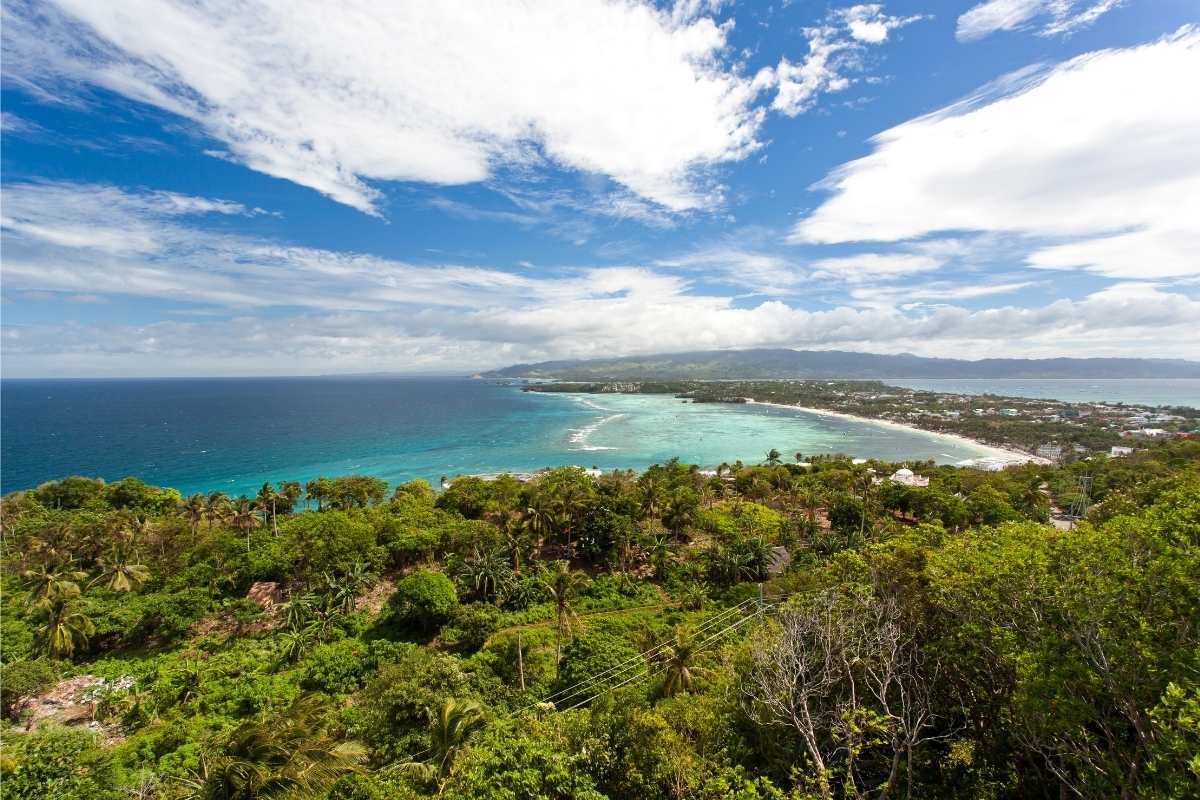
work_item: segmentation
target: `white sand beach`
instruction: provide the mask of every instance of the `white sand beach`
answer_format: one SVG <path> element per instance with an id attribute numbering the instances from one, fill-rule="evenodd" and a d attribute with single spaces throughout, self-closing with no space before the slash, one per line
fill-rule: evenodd
<path id="1" fill-rule="evenodd" d="M 986 469 L 998 469 L 1011 464 L 1031 463 L 1046 464 L 1052 463 L 1044 458 L 1013 449 L 992 446 L 974 439 L 956 434 L 927 430 L 914 425 L 817 408 L 781 403 L 757 401 L 752 398 L 745 398 L 747 404 L 775 407 L 817 415 L 857 421 L 895 429 L 921 432 L 927 435 L 979 448 L 986 452 L 978 458 L 969 459 L 959 462 L 959 466 L 975 466 Z"/>

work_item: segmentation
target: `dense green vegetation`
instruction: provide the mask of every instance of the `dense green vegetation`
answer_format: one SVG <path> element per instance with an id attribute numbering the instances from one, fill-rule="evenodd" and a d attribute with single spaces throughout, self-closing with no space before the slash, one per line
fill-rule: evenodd
<path id="1" fill-rule="evenodd" d="M 360 476 L 263 487 L 257 498 L 189 497 L 129 479 L 115 483 L 72 477 L 3 498 L 1 789 L 5 798 L 332 798 L 827 798 L 1186 798 L 1200 785 L 1200 445 L 1180 440 L 1122 458 L 984 472 L 923 463 L 907 465 L 931 479 L 927 489 L 889 481 L 894 466 L 825 456 L 801 467 L 772 450 L 762 465 L 724 465 L 715 478 L 678 462 L 594 479 L 575 467 L 550 470 L 532 480 L 459 478 L 438 495 L 422 481 L 394 488 Z M 1046 525 L 1051 504 L 1068 507 L 1085 471 L 1092 477 L 1090 516 L 1068 531 Z"/>

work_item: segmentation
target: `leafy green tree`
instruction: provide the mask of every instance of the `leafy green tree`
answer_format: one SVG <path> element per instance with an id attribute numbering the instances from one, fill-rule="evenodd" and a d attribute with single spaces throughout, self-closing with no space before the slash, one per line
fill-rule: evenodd
<path id="1" fill-rule="evenodd" d="M 434 631 L 447 622 L 458 605 L 458 599 L 454 584 L 447 576 L 440 572 L 424 570 L 412 574 L 400 581 L 390 602 L 397 611 L 401 619 L 427 633 Z"/>
<path id="2" fill-rule="evenodd" d="M 296 574 L 306 580 L 317 581 L 323 573 L 342 576 L 356 564 L 364 564 L 370 570 L 377 570 L 384 562 L 385 552 L 377 543 L 376 533 L 368 521 L 361 514 L 342 511 L 328 511 L 323 513 L 301 515 L 288 518 L 280 530 L 285 549 L 294 560 Z"/>

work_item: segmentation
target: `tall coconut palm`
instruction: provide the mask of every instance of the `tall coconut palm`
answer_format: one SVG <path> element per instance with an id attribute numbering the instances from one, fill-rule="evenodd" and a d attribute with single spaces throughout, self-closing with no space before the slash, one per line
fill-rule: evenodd
<path id="1" fill-rule="evenodd" d="M 278 483 L 278 493 L 280 500 L 280 507 L 286 515 L 293 512 L 297 503 L 304 494 L 303 488 L 299 482 L 285 480 Z"/>
<path id="2" fill-rule="evenodd" d="M 79 585 L 87 576 L 84 571 L 53 569 L 44 564 L 36 569 L 26 570 L 22 575 L 25 586 L 30 592 L 33 605 L 40 608 L 48 608 L 54 601 L 71 599 L 79 596 L 81 591 Z"/>
<path id="3" fill-rule="evenodd" d="M 583 573 L 571 571 L 568 561 L 558 561 L 555 568 L 542 580 L 555 606 L 556 632 L 556 679 L 561 659 L 561 649 L 563 634 L 577 618 L 574 609 L 574 602 L 587 584 L 587 577 Z"/>
<path id="4" fill-rule="evenodd" d="M 782 455 L 779 450 L 775 448 L 771 448 L 766 455 L 766 459 L 765 464 L 773 466 L 781 464 L 781 457 Z"/>
<path id="5" fill-rule="evenodd" d="M 58 596 L 48 601 L 42 608 L 43 624 L 37 628 L 36 634 L 42 650 L 54 658 L 70 658 L 78 647 L 86 644 L 87 638 L 95 632 L 94 623 L 75 608 L 73 596 Z"/>
<path id="6" fill-rule="evenodd" d="M 281 498 L 279 494 L 268 482 L 264 482 L 257 495 L 255 500 L 257 507 L 261 510 L 263 525 L 270 521 L 274 535 L 278 536 L 278 529 L 276 515 L 276 507 Z"/>
<path id="7" fill-rule="evenodd" d="M 261 527 L 262 523 L 257 515 L 254 503 L 244 496 L 236 502 L 230 522 L 235 529 L 245 534 L 246 540 L 247 553 L 250 553 L 250 534 L 253 529 Z"/>
<path id="8" fill-rule="evenodd" d="M 357 771 L 362 752 L 361 747 L 350 743 L 339 743 L 324 731 L 321 722 L 324 708 L 314 695 L 301 695 L 285 710 L 243 722 L 220 741 L 213 743 L 202 756 L 200 769 L 189 783 L 192 798 L 208 800 L 264 800 L 268 798 L 323 796 L 332 784 L 345 774 Z"/>
<path id="9" fill-rule="evenodd" d="M 425 762 L 410 762 L 402 766 L 405 772 L 425 782 L 443 781 L 450 775 L 455 759 L 466 745 L 471 735 L 483 727 L 486 723 L 479 703 L 451 698 L 445 701 L 438 710 L 428 709 L 430 738 L 429 757 Z"/>
<path id="10" fill-rule="evenodd" d="M 701 644 L 691 629 L 681 627 L 676 630 L 674 641 L 665 650 L 663 657 L 666 663 L 666 670 L 661 688 L 661 694 L 667 698 L 689 690 L 694 676 L 702 672 L 700 668 L 696 667 L 694 662 Z"/>
<path id="11" fill-rule="evenodd" d="M 133 561 L 126 548 L 119 546 L 114 546 L 108 555 L 99 560 L 101 571 L 93 583 L 104 582 L 110 590 L 118 592 L 129 592 L 140 588 L 144 583 L 150 579 L 150 570 L 145 566 Z"/>
<path id="12" fill-rule="evenodd" d="M 206 499 L 204 495 L 197 493 L 180 502 L 177 507 L 178 513 L 188 521 L 193 540 L 194 540 L 199 526 L 206 516 Z"/>
<path id="13" fill-rule="evenodd" d="M 206 516 L 209 530 L 211 530 L 214 522 L 225 523 L 232 515 L 233 507 L 230 499 L 224 492 L 212 491 L 204 498 Z"/>

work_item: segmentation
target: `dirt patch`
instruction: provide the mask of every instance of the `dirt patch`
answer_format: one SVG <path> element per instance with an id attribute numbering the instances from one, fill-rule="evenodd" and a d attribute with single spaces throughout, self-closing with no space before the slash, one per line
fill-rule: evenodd
<path id="1" fill-rule="evenodd" d="M 111 743 L 121 739 L 121 730 L 119 726 L 103 723 L 96 719 L 97 708 L 102 698 L 109 692 L 128 690 L 133 686 L 133 677 L 127 676 L 114 680 L 109 680 L 95 676 L 85 675 L 62 680 L 46 692 L 23 702 L 19 712 L 25 723 L 23 731 L 31 731 L 46 723 L 54 723 L 75 727 L 83 727 L 101 734 L 106 742 Z M 14 728 L 12 732 L 22 732 L 21 728 Z"/>
<path id="2" fill-rule="evenodd" d="M 355 603 L 355 610 L 360 611 L 367 611 L 373 615 L 378 615 L 387 601 L 395 591 L 396 587 L 395 577 L 385 576 L 369 590 L 358 597 Z"/>

